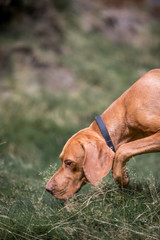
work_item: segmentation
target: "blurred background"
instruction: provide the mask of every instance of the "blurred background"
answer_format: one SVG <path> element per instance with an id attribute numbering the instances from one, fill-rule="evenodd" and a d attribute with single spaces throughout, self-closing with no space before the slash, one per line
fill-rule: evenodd
<path id="1" fill-rule="evenodd" d="M 96 115 L 101 113 L 130 86 L 145 73 L 151 69 L 160 67 L 160 0 L 154 0 L 64 0 L 0 0 L 0 124 L 0 201 L 2 212 L 5 216 L 15 215 L 16 207 L 24 201 L 19 201 L 24 193 L 25 199 L 32 194 L 42 194 L 45 183 L 52 174 L 52 168 L 48 170 L 49 166 L 55 163 L 60 164 L 58 157 L 65 142 L 73 134 L 84 127 L 88 127 Z M 139 170 L 146 167 L 146 174 L 151 170 L 157 177 L 159 169 L 159 155 L 153 154 L 142 157 L 137 157 L 138 161 L 133 163 Z M 39 173 L 43 171 L 48 171 L 45 181 Z M 18 224 L 18 214 L 15 223 Z M 30 213 L 25 212 L 25 216 Z"/>
<path id="2" fill-rule="evenodd" d="M 97 114 L 101 113 L 134 82 L 145 73 L 151 69 L 160 67 L 160 0 L 115 0 L 111 1 L 103 0 L 43 0 L 39 1 L 25 0 L 6 0 L 0 2 L 0 92 L 1 96 L 0 115 L 0 138 L 2 153 L 4 148 L 8 154 L 27 166 L 32 168 L 35 166 L 45 168 L 57 158 L 65 141 L 76 131 L 89 125 Z"/>

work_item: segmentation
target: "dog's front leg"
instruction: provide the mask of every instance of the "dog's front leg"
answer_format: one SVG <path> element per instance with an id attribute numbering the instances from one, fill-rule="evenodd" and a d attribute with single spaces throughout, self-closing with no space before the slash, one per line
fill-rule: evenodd
<path id="1" fill-rule="evenodd" d="M 125 169 L 126 162 L 128 161 L 130 157 L 128 156 L 127 155 L 126 147 L 125 145 L 127 144 L 125 144 L 120 147 L 119 148 L 116 152 L 115 158 L 114 160 L 112 172 L 113 176 L 114 179 L 119 186 L 119 187 L 123 188 L 128 186 L 129 182 L 129 176 Z"/>
<path id="2" fill-rule="evenodd" d="M 116 152 L 116 153 L 113 166 L 113 177 L 118 185 L 123 188 L 123 187 L 127 187 L 129 182 L 129 177 L 125 170 L 125 165 L 128 160 L 133 156 L 145 153 L 159 152 L 160 150 L 160 131 L 157 131 L 156 133 L 148 137 L 124 144 L 120 146 Z"/>

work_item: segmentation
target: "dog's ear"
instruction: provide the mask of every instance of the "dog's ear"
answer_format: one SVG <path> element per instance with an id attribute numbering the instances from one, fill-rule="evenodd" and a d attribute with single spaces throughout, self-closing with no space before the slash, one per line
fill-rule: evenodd
<path id="1" fill-rule="evenodd" d="M 97 186 L 100 184 L 102 178 L 108 174 L 112 166 L 113 161 L 115 153 L 110 149 L 104 141 L 98 139 L 98 140 L 84 144 L 83 145 L 85 152 L 85 157 L 83 169 L 86 177 L 89 182 L 94 186 L 96 187 Z"/>

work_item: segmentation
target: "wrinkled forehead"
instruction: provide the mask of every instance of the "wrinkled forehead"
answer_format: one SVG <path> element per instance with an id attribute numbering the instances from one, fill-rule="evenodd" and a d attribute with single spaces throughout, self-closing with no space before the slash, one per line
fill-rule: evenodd
<path id="1" fill-rule="evenodd" d="M 84 151 L 82 146 L 78 140 L 76 139 L 70 139 L 65 145 L 60 155 L 60 157 L 62 160 L 69 159 L 75 161 L 84 156 Z"/>

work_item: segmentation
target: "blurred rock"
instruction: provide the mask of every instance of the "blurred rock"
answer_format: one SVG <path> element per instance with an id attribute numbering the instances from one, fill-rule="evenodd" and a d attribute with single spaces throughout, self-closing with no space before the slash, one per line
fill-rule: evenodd
<path id="1" fill-rule="evenodd" d="M 128 42 L 132 43 L 136 45 L 144 44 L 144 38 L 143 38 L 141 33 L 145 34 L 144 33 L 144 30 L 148 31 L 146 27 L 149 21 L 149 19 L 148 15 L 142 12 L 140 12 L 134 9 L 123 8 L 121 9 L 115 9 L 111 8 L 113 9 L 107 9 L 102 11 L 102 17 L 104 24 L 103 29 L 107 37 L 108 37 L 115 41 Z"/>
<path id="2" fill-rule="evenodd" d="M 68 69 L 64 68 L 56 67 L 58 68 L 50 68 L 45 70 L 45 73 L 43 70 L 44 78 L 42 84 L 42 85 L 46 90 L 51 91 L 68 90 L 75 90 L 76 86 L 76 83 L 75 85 L 73 75 Z"/>
<path id="3" fill-rule="evenodd" d="M 125 0 L 121 1 L 117 0 L 109 1 L 105 0 L 95 1 L 86 0 L 88 1 L 80 0 L 78 2 L 78 8 L 80 5 L 82 17 L 81 20 L 82 28 L 86 31 L 99 31 L 106 35 L 107 38 L 113 41 L 118 42 L 123 42 L 137 46 L 141 46 L 146 45 L 151 43 L 148 37 L 148 33 L 149 23 L 153 20 L 150 14 L 151 9 L 153 9 L 153 5 L 150 10 L 151 4 L 146 0 L 135 0 L 137 1 L 129 0 Z"/>

